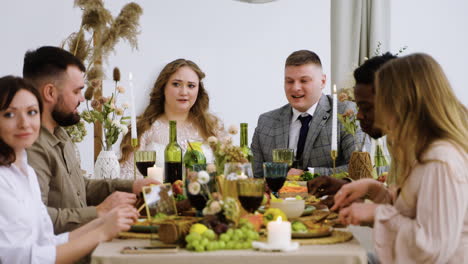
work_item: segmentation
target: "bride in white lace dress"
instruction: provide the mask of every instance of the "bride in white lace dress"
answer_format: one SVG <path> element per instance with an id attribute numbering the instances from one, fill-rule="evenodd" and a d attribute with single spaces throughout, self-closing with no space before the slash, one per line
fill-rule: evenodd
<path id="1" fill-rule="evenodd" d="M 164 150 L 169 141 L 169 120 L 177 120 L 177 140 L 183 151 L 187 150 L 187 141 L 194 142 L 203 142 L 202 149 L 208 163 L 212 163 L 215 159 L 206 139 L 210 136 L 224 137 L 226 134 L 219 119 L 208 111 L 209 105 L 209 98 L 202 81 L 205 75 L 194 62 L 183 59 L 178 59 L 167 64 L 158 76 L 151 93 L 149 104 L 143 113 L 137 119 L 137 127 L 139 142 L 138 150 L 156 150 L 156 165 L 164 168 Z M 121 144 L 121 173 L 120 178 L 133 179 L 133 149 L 130 143 L 130 135 L 126 134 Z M 137 178 L 142 176 L 137 170 Z"/>

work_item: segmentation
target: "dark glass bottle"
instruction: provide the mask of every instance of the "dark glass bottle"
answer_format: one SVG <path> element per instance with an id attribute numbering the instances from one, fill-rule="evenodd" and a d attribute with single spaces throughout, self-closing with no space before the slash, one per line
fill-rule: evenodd
<path id="1" fill-rule="evenodd" d="M 240 147 L 245 157 L 248 161 L 252 163 L 253 161 L 253 154 L 251 150 L 248 145 L 248 124 L 246 123 L 241 123 L 240 126 Z"/>
<path id="2" fill-rule="evenodd" d="M 169 121 L 170 128 L 169 141 L 168 145 L 166 146 L 164 155 L 165 157 L 165 178 L 164 183 L 173 183 L 178 180 L 182 180 L 182 150 L 177 142 L 177 138 L 176 121 Z"/>

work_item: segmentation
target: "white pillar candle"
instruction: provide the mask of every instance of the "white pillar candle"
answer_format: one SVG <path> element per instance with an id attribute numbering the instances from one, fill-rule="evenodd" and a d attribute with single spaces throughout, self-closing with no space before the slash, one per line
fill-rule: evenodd
<path id="1" fill-rule="evenodd" d="M 163 183 L 163 168 L 158 167 L 154 166 L 155 167 L 150 167 L 147 169 L 147 173 L 148 177 L 153 178 L 161 183 Z"/>
<path id="2" fill-rule="evenodd" d="M 287 221 L 282 221 L 281 217 L 278 217 L 276 221 L 272 221 L 268 223 L 267 227 L 268 237 L 268 245 L 270 248 L 277 249 L 281 249 L 289 247 L 291 243 L 291 223 Z"/>
<path id="3" fill-rule="evenodd" d="M 333 151 L 337 151 L 337 107 L 337 98 L 336 85 L 337 84 L 333 85 L 333 98 L 332 117 L 332 131 L 331 146 L 331 150 Z"/>
<path id="4" fill-rule="evenodd" d="M 137 135 L 136 118 L 136 109 L 134 93 L 133 78 L 133 76 L 131 72 L 129 74 L 129 84 L 131 100 L 131 138 L 133 139 L 137 139 Z"/>

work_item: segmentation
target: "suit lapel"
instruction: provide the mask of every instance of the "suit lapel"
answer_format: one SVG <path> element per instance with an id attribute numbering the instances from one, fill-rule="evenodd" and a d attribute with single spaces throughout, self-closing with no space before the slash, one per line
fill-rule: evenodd
<path id="1" fill-rule="evenodd" d="M 288 104 L 281 112 L 279 118 L 278 123 L 279 121 L 279 128 L 281 132 L 275 136 L 275 148 L 288 148 L 288 142 L 291 118 L 291 116 L 292 110 L 290 105 Z"/>
<path id="2" fill-rule="evenodd" d="M 322 94 L 316 109 L 313 115 L 313 118 L 308 133 L 305 144 L 303 155 L 303 161 L 304 169 L 307 164 L 307 160 L 308 161 L 311 154 L 310 150 L 313 149 L 312 147 L 317 138 L 318 135 L 322 129 L 327 121 L 330 117 L 330 113 L 331 109 L 327 96 Z"/>

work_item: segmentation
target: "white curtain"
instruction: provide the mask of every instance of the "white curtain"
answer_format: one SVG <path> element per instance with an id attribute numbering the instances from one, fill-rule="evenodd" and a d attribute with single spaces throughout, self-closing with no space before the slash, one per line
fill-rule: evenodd
<path id="1" fill-rule="evenodd" d="M 331 84 L 336 84 L 338 89 L 349 88 L 354 86 L 354 80 L 352 74 L 355 68 L 364 62 L 365 58 L 369 58 L 374 56 L 379 42 L 381 43 L 380 52 L 386 52 L 389 48 L 390 22 L 390 0 L 331 0 L 331 7 Z"/>

